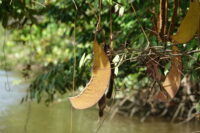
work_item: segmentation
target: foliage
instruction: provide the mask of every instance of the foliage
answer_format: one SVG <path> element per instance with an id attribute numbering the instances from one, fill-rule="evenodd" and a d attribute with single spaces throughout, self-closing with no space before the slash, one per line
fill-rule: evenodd
<path id="1" fill-rule="evenodd" d="M 48 71 L 37 76 L 37 77 L 33 82 L 30 87 L 30 97 L 31 99 L 35 99 L 36 98 L 39 103 L 44 95 L 45 98 L 46 97 L 45 103 L 48 104 L 53 101 L 56 94 L 58 93 L 62 94 L 66 93 L 67 89 L 69 90 L 72 89 L 73 83 L 73 66 L 70 64 L 73 64 L 73 60 L 69 60 L 69 61 L 63 63 L 59 63 L 59 64 L 55 66 L 51 66 L 49 70 Z M 90 70 L 85 67 L 85 66 L 80 69 L 81 68 L 76 67 L 76 74 L 75 78 L 77 82 L 76 85 L 81 87 L 82 85 L 83 87 L 83 83 L 86 83 L 87 78 L 88 80 L 89 74 L 84 72 Z M 81 77 L 78 75 L 82 75 Z"/>
<path id="2" fill-rule="evenodd" d="M 34 4 L 32 0 L 0 0 L 0 21 L 2 21 L 2 26 L 5 28 L 19 28 L 23 26 L 24 24 L 29 23 L 27 24 L 36 23 L 36 17 L 34 16 L 36 11 L 33 6 Z"/>
<path id="3" fill-rule="evenodd" d="M 75 4 L 71 1 L 59 1 L 53 2 L 49 4 L 42 8 L 37 9 L 42 13 L 36 14 L 38 12 L 34 12 L 37 16 L 37 23 L 29 25 L 24 25 L 23 29 L 19 29 L 14 31 L 9 31 L 9 39 L 5 45 L 6 53 L 11 53 L 11 58 L 7 59 L 7 62 L 13 58 L 16 58 L 16 64 L 20 59 L 20 62 L 26 65 L 45 67 L 51 69 L 49 70 L 59 68 L 58 66 L 66 63 L 62 61 L 67 61 L 71 60 L 70 67 L 68 67 L 70 73 L 69 77 L 73 77 L 72 65 L 74 59 L 73 54 L 74 32 L 76 37 L 76 51 L 75 55 L 77 62 L 80 61 L 80 58 L 84 53 L 91 56 L 91 42 L 93 41 L 95 28 L 97 22 L 98 10 L 94 10 L 99 6 L 96 2 L 89 3 L 88 1 L 80 1 L 81 2 L 76 2 L 76 6 L 80 7 L 76 12 Z M 142 32 L 138 33 L 141 28 L 137 25 L 137 21 L 131 7 L 130 7 L 128 3 L 125 2 L 121 3 L 113 3 L 113 11 L 116 7 L 120 8 L 113 13 L 113 32 L 115 40 L 114 43 L 114 48 L 118 49 L 125 48 L 124 44 L 127 43 L 131 49 L 131 47 L 138 48 L 143 47 L 147 44 Z M 109 24 L 110 18 L 108 1 L 103 2 L 102 20 L 101 24 L 102 28 L 98 37 L 101 41 L 105 41 L 108 45 L 109 41 Z M 35 89 L 40 86 L 44 86 L 42 90 L 49 90 L 49 86 L 45 86 L 44 82 L 35 82 L 45 78 L 41 78 L 41 75 L 50 79 L 57 76 L 51 74 L 48 76 L 51 71 L 42 74 L 36 79 L 31 88 L 36 91 L 30 91 L 33 93 L 32 96 L 41 97 L 34 94 L 41 94 L 43 91 L 41 93 L 37 93 L 37 90 L 41 90 L 42 89 Z M 146 14 L 148 8 L 147 7 L 154 4 L 150 2 L 145 4 L 145 7 L 143 7 L 144 11 L 137 15 L 143 15 L 145 18 L 141 20 L 141 24 L 149 28 L 150 30 L 151 24 L 149 19 L 144 19 L 151 16 L 151 14 Z M 137 72 L 137 70 L 131 70 L 126 67 L 123 73 L 119 72 L 118 76 L 122 78 L 127 76 L 127 72 L 130 73 L 133 71 Z M 90 65 L 85 65 L 88 71 L 84 71 L 88 76 L 90 71 L 89 69 Z M 50 87 L 56 90 L 51 92 L 56 92 L 58 87 L 56 82 L 54 87 Z M 77 77 L 82 77 L 85 75 L 80 74 L 76 72 Z M 84 84 L 84 82 L 78 82 L 81 84 L 77 84 L 77 87 Z M 140 1 L 135 2 L 140 6 L 142 5 Z M 129 68 L 132 68 L 132 64 L 129 62 Z M 71 88 L 69 83 L 69 86 L 65 88 L 65 90 Z M 16 53 L 16 51 L 12 49 L 16 49 L 21 53 Z M 116 84 L 127 84 L 122 82 L 120 83 L 116 82 Z M 121 14 L 123 9 L 123 13 L 126 13 L 126 15 Z M 130 37 L 136 35 L 136 37 Z M 72 81 L 71 79 L 68 83 Z"/>

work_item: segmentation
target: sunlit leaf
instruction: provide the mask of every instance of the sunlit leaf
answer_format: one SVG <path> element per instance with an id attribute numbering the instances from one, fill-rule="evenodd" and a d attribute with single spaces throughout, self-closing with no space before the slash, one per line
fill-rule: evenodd
<path id="1" fill-rule="evenodd" d="M 125 7 L 124 9 L 123 5 L 121 8 L 120 6 L 119 12 L 119 16 L 123 16 L 124 12 Z"/>
<path id="2" fill-rule="evenodd" d="M 85 53 L 84 53 L 81 58 L 79 64 L 79 68 L 81 68 L 85 62 Z"/>

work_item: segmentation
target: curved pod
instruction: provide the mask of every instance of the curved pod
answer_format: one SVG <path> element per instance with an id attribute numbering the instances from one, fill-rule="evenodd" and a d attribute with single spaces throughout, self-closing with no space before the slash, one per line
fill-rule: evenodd
<path id="1" fill-rule="evenodd" d="M 190 0 L 190 6 L 188 11 L 185 17 L 181 23 L 176 34 L 171 36 L 172 40 L 176 43 L 186 43 L 192 39 L 197 31 L 199 27 L 200 11 L 200 5 L 198 0 Z"/>
<path id="2" fill-rule="evenodd" d="M 182 65 L 181 56 L 177 55 L 179 56 L 173 56 L 171 66 L 171 68 L 169 72 L 166 77 L 165 81 L 163 82 L 163 86 L 166 91 L 171 99 L 172 98 L 176 95 L 176 94 L 180 86 L 181 81 L 182 69 Z M 172 47 L 173 54 L 178 54 L 178 48 L 175 46 Z"/>
<path id="3" fill-rule="evenodd" d="M 92 76 L 89 82 L 80 94 L 76 96 L 72 97 L 69 98 L 71 103 L 74 108 L 79 109 L 85 109 L 90 107 L 97 103 L 101 98 L 104 94 L 108 87 L 110 79 L 111 71 L 111 65 L 109 59 L 101 46 L 95 41 L 94 42 L 94 56 L 92 72 Z"/>

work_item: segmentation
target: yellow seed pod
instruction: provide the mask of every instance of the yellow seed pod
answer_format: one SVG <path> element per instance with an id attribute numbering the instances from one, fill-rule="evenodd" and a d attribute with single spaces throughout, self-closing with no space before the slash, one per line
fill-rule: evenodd
<path id="1" fill-rule="evenodd" d="M 179 28 L 178 29 L 178 30 L 176 34 L 171 36 L 173 42 L 178 43 L 186 43 L 192 39 L 197 31 L 199 27 L 200 15 L 200 5 L 198 0 L 191 0 L 190 2 L 190 6 L 188 11 L 185 17 L 182 21 Z"/>
<path id="2" fill-rule="evenodd" d="M 171 67 L 169 72 L 166 77 L 165 81 L 163 82 L 163 86 L 166 91 L 171 99 L 172 98 L 176 95 L 176 94 L 180 86 L 181 81 L 182 69 L 182 65 L 181 56 L 174 55 L 172 59 Z M 173 54 L 178 54 L 179 52 L 178 53 L 178 48 L 175 46 L 172 47 Z"/>
<path id="3" fill-rule="evenodd" d="M 111 71 L 111 65 L 109 59 L 101 46 L 95 41 L 94 42 L 94 56 L 92 72 L 92 76 L 89 82 L 84 89 L 79 95 L 72 97 L 69 98 L 71 103 L 74 108 L 79 109 L 85 109 L 90 107 L 97 103 L 101 98 L 104 94 L 108 87 L 110 79 Z"/>

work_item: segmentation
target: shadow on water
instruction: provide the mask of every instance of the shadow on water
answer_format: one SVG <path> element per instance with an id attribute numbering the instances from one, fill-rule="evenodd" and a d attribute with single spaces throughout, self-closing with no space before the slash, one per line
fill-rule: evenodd
<path id="1" fill-rule="evenodd" d="M 8 73 L 8 79 L 7 78 L 4 71 L 0 71 L 0 133 L 25 133 L 24 127 L 27 126 L 27 133 L 70 133 L 71 118 L 70 115 L 71 115 L 70 111 L 71 107 L 68 101 L 54 104 L 47 108 L 44 104 L 30 103 L 30 109 L 29 107 L 29 103 L 20 104 L 20 100 L 25 94 L 25 89 L 29 85 L 25 84 L 20 84 L 16 85 L 12 84 L 20 78 L 11 73 Z M 105 119 L 103 126 L 100 129 L 98 133 L 191 133 L 195 131 L 200 131 L 200 123 L 191 123 L 180 125 L 174 124 L 160 120 L 149 120 L 141 124 L 138 120 L 135 120 L 119 116 L 117 116 L 112 120 Z M 73 119 L 72 123 L 73 127 L 73 133 L 94 133 L 98 126 L 98 115 L 97 110 L 95 108 L 88 110 L 84 110 L 78 111 L 73 109 Z M 5 87 L 8 80 L 10 88 L 9 92 Z M 30 111 L 28 118 L 27 116 L 27 112 Z"/>

